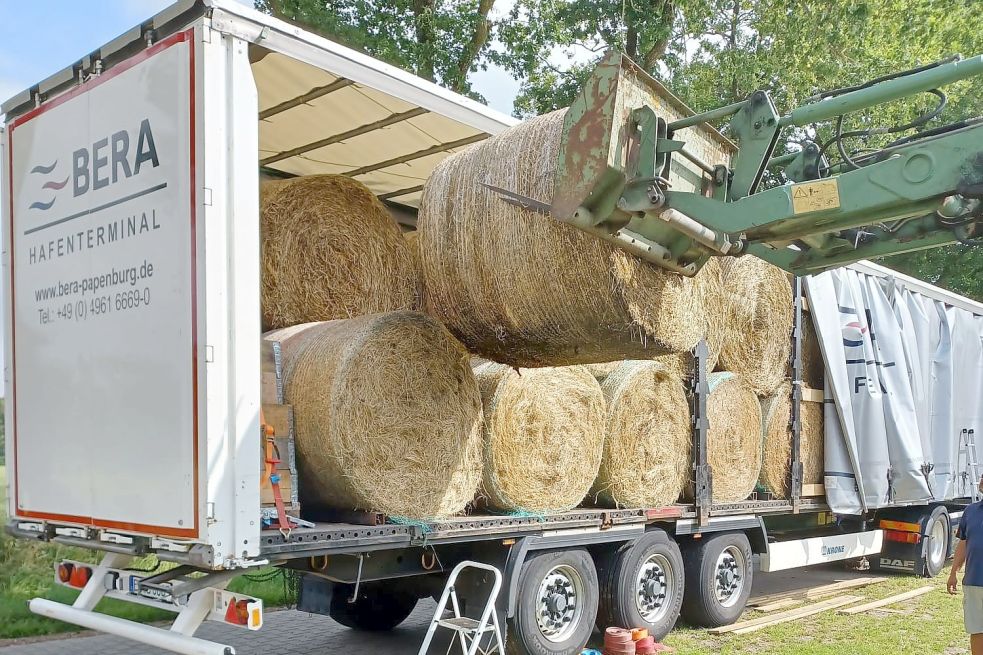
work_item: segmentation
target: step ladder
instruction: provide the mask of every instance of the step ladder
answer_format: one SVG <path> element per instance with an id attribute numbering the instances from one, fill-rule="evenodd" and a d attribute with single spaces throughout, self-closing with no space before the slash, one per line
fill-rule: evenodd
<path id="1" fill-rule="evenodd" d="M 965 455 L 968 472 L 972 479 L 968 480 L 969 496 L 973 502 L 978 502 L 981 498 L 981 493 L 979 489 L 980 476 L 978 456 L 974 429 L 962 429 L 960 433 L 958 456 Z M 963 470 L 962 475 L 965 483 L 966 482 L 967 472 Z"/>
<path id="2" fill-rule="evenodd" d="M 463 654 L 469 655 L 498 653 L 504 655 L 504 646 L 497 611 L 495 606 L 502 581 L 501 572 L 493 566 L 473 561 L 463 561 L 454 567 L 448 579 L 418 655 L 426 655 L 438 627 L 448 629 L 456 633 L 457 639 L 452 638 L 446 652 L 450 652 L 456 642 L 460 643 Z M 466 568 L 482 569 L 491 572 L 494 576 L 494 582 L 479 620 L 461 615 L 455 584 L 458 575 Z M 449 600 L 453 611 L 453 617 L 443 618 Z M 484 648 L 481 644 L 485 634 L 489 635 L 488 644 Z"/>

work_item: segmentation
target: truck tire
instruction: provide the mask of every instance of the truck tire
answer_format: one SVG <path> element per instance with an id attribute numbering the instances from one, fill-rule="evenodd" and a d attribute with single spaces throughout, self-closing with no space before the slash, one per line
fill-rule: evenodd
<path id="1" fill-rule="evenodd" d="M 645 628 L 658 642 L 667 635 L 676 623 L 683 600 L 684 580 L 683 560 L 678 545 L 662 529 L 655 529 L 647 532 L 634 542 L 606 552 L 597 558 L 600 598 L 597 626 L 602 633 L 607 626 Z"/>
<path id="2" fill-rule="evenodd" d="M 724 532 L 707 536 L 700 540 L 694 540 L 683 551 L 684 574 L 687 582 L 682 603 L 682 616 L 690 625 L 709 628 L 728 625 L 736 621 L 742 614 L 749 596 L 753 579 L 752 551 L 747 536 L 741 532 Z"/>
<path id="3" fill-rule="evenodd" d="M 579 655 L 591 636 L 597 615 L 598 601 L 598 577 L 592 558 L 585 549 L 564 550 L 540 552 L 526 560 L 521 569 L 515 615 L 508 623 L 508 652 L 517 655 Z"/>
<path id="4" fill-rule="evenodd" d="M 330 617 L 342 625 L 356 630 L 376 632 L 391 630 L 404 621 L 416 606 L 418 598 L 401 590 L 387 589 L 383 584 L 371 583 L 360 585 L 358 597 L 353 603 L 348 602 L 354 591 L 354 585 L 341 583 L 333 585 L 329 613 Z"/>
<path id="5" fill-rule="evenodd" d="M 916 559 L 916 572 L 921 576 L 931 578 L 937 576 L 943 569 L 946 561 L 949 548 L 950 528 L 950 518 L 945 507 L 937 506 L 924 518 L 922 530 L 923 539 L 927 539 L 927 543 L 918 548 Z"/>

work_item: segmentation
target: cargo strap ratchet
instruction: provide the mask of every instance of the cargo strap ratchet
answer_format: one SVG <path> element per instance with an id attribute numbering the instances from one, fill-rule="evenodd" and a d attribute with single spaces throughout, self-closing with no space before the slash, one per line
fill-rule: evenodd
<path id="1" fill-rule="evenodd" d="M 286 512 L 279 483 L 280 479 L 276 466 L 281 462 L 275 440 L 275 432 L 272 426 L 266 422 L 261 409 L 260 416 L 261 428 L 265 441 L 265 477 L 269 481 L 272 491 L 277 514 L 278 529 L 285 538 L 289 537 L 292 527 L 291 522 Z"/>

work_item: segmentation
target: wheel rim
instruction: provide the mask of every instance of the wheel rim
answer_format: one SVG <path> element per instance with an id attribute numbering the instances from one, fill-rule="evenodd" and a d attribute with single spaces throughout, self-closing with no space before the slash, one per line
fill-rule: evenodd
<path id="1" fill-rule="evenodd" d="M 536 617 L 539 630 L 546 639 L 555 643 L 566 641 L 577 629 L 583 614 L 583 601 L 585 594 L 585 586 L 581 574 L 574 568 L 568 565 L 558 565 L 547 573 L 540 584 L 536 609 Z"/>
<path id="2" fill-rule="evenodd" d="M 641 566 L 636 577 L 635 586 L 636 595 L 635 599 L 638 612 L 645 621 L 651 624 L 657 623 L 667 614 L 675 584 L 671 564 L 665 556 L 660 554 L 653 554 Z"/>
<path id="3" fill-rule="evenodd" d="M 943 561 L 946 544 L 946 528 L 945 521 L 941 519 L 936 520 L 930 532 L 930 540 L 929 558 L 933 565 L 939 565 Z"/>
<path id="4" fill-rule="evenodd" d="M 741 596 L 746 580 L 747 562 L 743 550 L 737 546 L 732 545 L 725 548 L 717 558 L 714 580 L 715 597 L 722 607 L 730 607 L 736 604 Z"/>

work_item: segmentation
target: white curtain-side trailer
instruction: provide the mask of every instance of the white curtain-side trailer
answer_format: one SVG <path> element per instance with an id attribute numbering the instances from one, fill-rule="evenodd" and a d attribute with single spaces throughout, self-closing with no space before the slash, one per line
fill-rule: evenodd
<path id="1" fill-rule="evenodd" d="M 2 105 L 2 186 L 8 531 L 19 537 L 85 547 L 106 553 L 100 565 L 65 562 L 55 572 L 62 583 L 81 590 L 73 606 L 35 598 L 31 611 L 181 653 L 233 653 L 232 647 L 193 636 L 205 619 L 259 630 L 264 617 L 261 600 L 225 590 L 231 578 L 259 566 L 278 565 L 301 573 L 299 606 L 360 630 L 394 627 L 424 598 L 439 595 L 452 568 L 470 559 L 498 568 L 502 578 L 496 606 L 511 639 L 524 652 L 579 653 L 596 623 L 646 625 L 657 638 L 667 634 L 682 612 L 693 624 L 722 625 L 738 619 L 750 594 L 756 554 L 764 571 L 890 553 L 872 565 L 935 575 L 952 549 L 951 532 L 962 505 L 976 496 L 962 475 L 969 469 L 958 435 L 980 430 L 980 403 L 968 397 L 943 420 L 883 440 L 898 456 L 889 462 L 905 501 L 885 496 L 873 481 L 883 472 L 869 464 L 869 444 L 843 416 L 850 401 L 844 390 L 862 376 L 850 361 L 830 365 L 840 330 L 869 331 L 871 321 L 904 321 L 924 315 L 918 338 L 895 340 L 899 361 L 917 361 L 928 377 L 908 380 L 913 412 L 938 410 L 923 393 L 948 362 L 924 357 L 945 340 L 961 354 L 972 352 L 974 328 L 983 334 L 983 305 L 864 262 L 848 269 L 868 286 L 850 309 L 864 320 L 845 321 L 823 299 L 840 289 L 824 278 L 807 281 L 811 309 L 827 360 L 827 424 L 836 426 L 837 472 L 835 508 L 820 494 L 803 494 L 799 456 L 794 448 L 790 498 L 758 495 L 739 503 L 714 503 L 711 488 L 695 490 L 693 503 L 657 508 L 581 508 L 549 516 L 469 515 L 426 524 L 392 520 L 370 513 L 279 530 L 264 524 L 261 508 L 261 353 L 258 183 L 262 175 L 345 174 L 367 185 L 403 223 L 413 224 L 424 182 L 441 160 L 516 123 L 513 119 L 419 78 L 230 0 L 187 0 L 176 4 Z M 103 596 L 172 610 L 177 616 L 169 627 L 146 626 L 93 611 Z M 706 455 L 705 368 L 699 347 L 693 381 L 695 467 Z M 151 574 L 126 569 L 133 559 L 150 553 L 175 567 Z M 455 588 L 462 598 L 483 599 L 489 591 L 480 578 L 461 578 Z M 803 294 L 796 280 L 797 323 L 791 352 L 800 353 Z M 911 471 L 933 460 L 949 468 L 926 469 L 924 485 Z M 983 376 L 966 355 L 961 376 Z M 864 313 L 864 299 L 876 296 L 880 311 Z"/>

